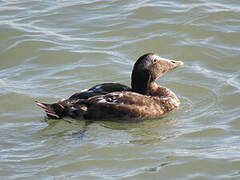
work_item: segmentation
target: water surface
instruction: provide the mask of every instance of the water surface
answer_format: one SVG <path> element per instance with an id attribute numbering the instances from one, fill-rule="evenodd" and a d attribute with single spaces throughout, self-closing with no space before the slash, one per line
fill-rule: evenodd
<path id="1" fill-rule="evenodd" d="M 187 180 L 240 179 L 240 60 L 240 2 L 236 0 L 219 0 L 215 1 L 205 0 L 194 1 L 190 0 L 178 1 L 131 0 L 127 1 L 115 0 L 111 1 L 95 0 L 68 1 L 60 0 L 53 1 L 3 0 L 0 3 L 0 164 L 0 174 L 3 179 L 127 179 L 178 179 Z M 169 73 L 157 82 L 168 87 L 178 95 L 182 103 L 180 109 L 161 119 L 136 123 L 98 122 L 87 125 L 81 120 L 65 119 L 60 121 L 52 120 L 47 122 L 42 111 L 34 104 L 33 100 L 52 102 L 68 97 L 76 91 L 104 82 L 117 82 L 129 85 L 132 65 L 139 56 L 148 52 L 155 52 L 164 57 L 184 61 L 185 66 Z"/>

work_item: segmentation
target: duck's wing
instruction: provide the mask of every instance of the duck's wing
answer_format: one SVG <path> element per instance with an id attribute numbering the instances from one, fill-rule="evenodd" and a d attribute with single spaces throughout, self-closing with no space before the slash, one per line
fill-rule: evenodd
<path id="1" fill-rule="evenodd" d="M 99 95 L 104 95 L 113 92 L 131 91 L 131 88 L 125 85 L 118 83 L 102 83 L 104 84 L 99 84 L 92 87 L 88 89 L 86 89 L 76 93 L 69 97 L 69 101 L 81 99 L 87 99 L 91 97 Z"/>
<path id="2" fill-rule="evenodd" d="M 88 104 L 86 113 L 84 114 L 84 118 L 89 119 L 105 119 L 130 117 L 131 118 L 149 118 L 158 117 L 164 114 L 165 110 L 163 106 L 164 100 L 160 98 L 156 97 L 148 96 L 132 92 L 114 92 L 105 95 L 97 96 L 88 99 Z"/>

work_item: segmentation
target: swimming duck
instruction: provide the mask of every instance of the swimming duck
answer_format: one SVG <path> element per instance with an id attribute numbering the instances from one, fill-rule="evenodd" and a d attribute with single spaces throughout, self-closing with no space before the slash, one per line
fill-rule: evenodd
<path id="1" fill-rule="evenodd" d="M 36 104 L 45 110 L 49 118 L 60 119 L 67 116 L 74 118 L 82 118 L 95 120 L 112 119 L 135 118 L 139 119 L 146 118 L 157 118 L 179 107 L 180 102 L 176 95 L 172 91 L 165 87 L 156 84 L 155 80 L 162 76 L 167 72 L 183 65 L 183 62 L 162 58 L 158 55 L 153 53 L 147 53 L 142 56 L 135 62 L 131 77 L 131 88 L 127 86 L 117 83 L 106 83 L 100 84 L 74 94 L 66 100 L 62 100 L 56 103 L 52 104 L 41 103 L 36 100 Z"/>

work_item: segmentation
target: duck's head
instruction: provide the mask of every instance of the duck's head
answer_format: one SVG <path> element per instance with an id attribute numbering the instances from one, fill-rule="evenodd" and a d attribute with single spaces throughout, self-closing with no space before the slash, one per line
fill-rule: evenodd
<path id="1" fill-rule="evenodd" d="M 133 71 L 132 74 L 132 88 L 136 91 L 140 88 L 141 84 L 146 86 L 148 83 L 153 82 L 157 79 L 163 75 L 167 72 L 176 68 L 183 65 L 183 62 L 181 61 L 169 60 L 170 59 L 161 58 L 158 54 L 152 53 L 148 53 L 146 54 L 145 54 L 138 59 L 134 65 Z"/>

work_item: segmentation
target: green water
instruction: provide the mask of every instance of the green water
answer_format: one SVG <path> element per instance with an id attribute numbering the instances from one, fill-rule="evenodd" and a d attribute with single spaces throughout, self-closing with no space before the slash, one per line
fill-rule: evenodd
<path id="1" fill-rule="evenodd" d="M 83 179 L 156 180 L 160 179 L 175 180 L 213 180 L 240 180 L 240 50 L 240 1 L 236 0 L 227 1 L 221 0 L 214 1 L 206 0 L 193 1 L 189 0 L 180 1 L 122 0 L 105 1 L 101 0 L 66 1 L 62 0 L 53 1 L 1 0 L 0 5 L 0 176 L 4 179 Z M 46 121 L 44 113 L 32 101 L 54 102 L 68 97 L 77 91 L 104 82 L 118 82 L 129 85 L 132 65 L 139 56 L 148 52 L 155 52 L 164 57 L 184 61 L 185 65 L 158 80 L 158 84 L 166 86 L 176 93 L 182 102 L 180 109 L 161 119 L 135 123 L 97 122 L 86 126 L 85 121 L 69 119 Z"/>

